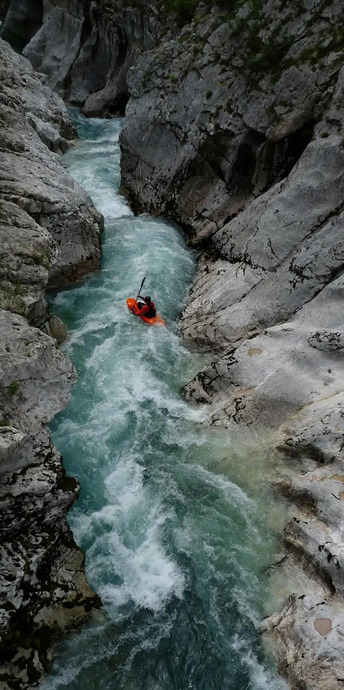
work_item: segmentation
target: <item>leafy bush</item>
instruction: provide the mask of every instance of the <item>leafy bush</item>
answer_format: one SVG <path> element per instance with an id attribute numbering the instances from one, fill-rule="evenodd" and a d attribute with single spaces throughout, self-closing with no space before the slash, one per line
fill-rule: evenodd
<path id="1" fill-rule="evenodd" d="M 15 381 L 14 379 L 8 388 L 10 395 L 15 395 L 18 393 L 19 389 L 19 385 L 18 381 Z"/>
<path id="2" fill-rule="evenodd" d="M 200 4 L 200 0 L 165 0 L 164 4 L 166 12 L 174 14 L 178 25 L 181 27 L 190 22 L 195 15 L 196 8 Z M 220 7 L 224 7 L 231 10 L 236 6 L 238 0 L 205 0 L 206 3 L 210 5 L 216 5 Z"/>

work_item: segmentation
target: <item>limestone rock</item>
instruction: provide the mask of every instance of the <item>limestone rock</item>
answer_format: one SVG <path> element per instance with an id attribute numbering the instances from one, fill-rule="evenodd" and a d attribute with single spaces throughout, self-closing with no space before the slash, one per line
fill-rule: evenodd
<path id="1" fill-rule="evenodd" d="M 344 680 L 344 649 L 343 644 L 344 628 L 343 605 L 335 599 L 329 602 L 319 597 L 306 595 L 298 597 L 292 595 L 282 611 L 265 620 L 262 628 L 272 640 L 273 647 L 279 661 L 279 669 L 287 678 L 292 690 L 341 690 Z"/>
<path id="2" fill-rule="evenodd" d="M 102 228 L 102 219 L 85 192 L 72 180 L 63 167 L 58 157 L 47 149 L 48 130 L 37 126 L 37 118 L 55 131 L 64 120 L 64 105 L 58 112 L 58 100 L 33 72 L 29 62 L 20 56 L 13 57 L 7 44 L 0 40 L 0 111 L 2 123 L 0 137 L 0 146 L 2 150 L 2 164 L 0 174 L 0 198 L 17 206 L 32 218 L 42 229 L 42 243 L 49 232 L 53 239 L 55 248 L 53 261 L 49 262 L 49 286 L 56 287 L 79 280 L 99 267 L 100 257 L 100 232 Z M 73 132 L 68 120 L 61 131 L 69 135 Z M 51 147 L 56 149 L 56 135 L 51 133 Z M 62 150 L 67 139 L 60 136 Z M 33 92 L 38 90 L 35 107 Z M 36 125 L 32 126 L 34 116 Z"/>
<path id="3" fill-rule="evenodd" d="M 327 399 L 331 400 L 343 391 L 344 375 L 344 365 L 341 350 L 320 350 L 311 346 L 308 341 L 315 330 L 325 329 L 329 331 L 340 330 L 343 317 L 340 307 L 344 286 L 344 280 L 342 275 L 327 286 L 315 297 L 302 307 L 291 320 L 267 329 L 260 334 L 242 342 L 236 349 L 234 344 L 230 352 L 199 374 L 185 389 L 188 398 L 209 402 L 212 406 L 213 421 L 222 424 L 244 424 L 256 428 L 277 428 L 289 417 L 307 405 Z"/>
<path id="4" fill-rule="evenodd" d="M 76 480 L 66 477 L 61 456 L 52 445 L 48 431 L 42 426 L 67 404 L 71 387 L 76 377 L 72 364 L 57 348 L 56 341 L 29 325 L 25 318 L 0 309 L 0 508 L 1 512 L 0 535 L 1 574 L 0 579 L 0 635 L 2 642 L 0 676 L 16 678 L 17 688 L 25 688 L 38 681 L 49 663 L 53 641 L 63 632 L 87 617 L 91 609 L 100 603 L 88 586 L 83 571 L 83 554 L 77 549 L 66 521 L 66 513 L 78 496 L 79 487 Z"/>
<path id="5" fill-rule="evenodd" d="M 218 353 L 218 359 L 185 388 L 188 399 L 208 403 L 212 421 L 236 430 L 245 427 L 272 432 L 294 473 L 281 481 L 278 488 L 294 504 L 293 515 L 283 536 L 289 552 L 295 553 L 309 576 L 323 582 L 328 598 L 292 597 L 286 610 L 269 620 L 279 647 L 280 667 L 295 689 L 337 688 L 343 685 L 343 574 L 343 490 L 342 425 L 344 377 L 343 360 L 343 239 L 344 203 L 342 3 L 337 0 L 310 0 L 303 3 L 247 2 L 224 16 L 223 9 L 206 3 L 198 6 L 192 21 L 181 29 L 168 17 L 163 28 L 154 1 L 131 7 L 119 0 L 83 4 L 59 2 L 45 4 L 41 27 L 24 50 L 34 65 L 46 73 L 54 87 L 90 115 L 122 112 L 130 92 L 126 127 L 122 135 L 122 188 L 137 210 L 170 215 L 186 228 L 191 242 L 205 247 L 181 326 L 186 339 Z M 28 146 L 39 185 L 25 187 L 25 196 L 17 192 L 23 183 L 14 166 L 14 179 L 9 177 L 15 158 L 8 160 L 8 180 L 2 190 L 5 200 L 16 203 L 52 234 L 57 247 L 70 243 L 70 235 L 60 235 L 60 226 L 70 217 L 63 204 L 67 182 L 55 187 L 40 178 L 39 154 L 31 155 L 31 138 L 37 135 L 55 151 L 59 145 L 41 113 L 27 104 L 25 139 L 13 137 L 14 147 Z M 39 464 L 39 454 L 30 454 L 29 429 L 15 421 L 9 395 L 18 396 L 18 408 L 40 427 L 36 412 L 20 397 L 19 374 L 4 386 L 7 438 L 4 442 L 4 468 L 12 456 L 11 448 L 22 449 Z M 61 255 L 50 269 L 51 285 L 71 279 L 68 260 Z M 41 493 L 34 471 L 23 464 L 23 478 L 16 478 L 19 496 L 26 479 L 39 504 Z M 54 480 L 59 471 L 54 458 L 48 456 L 49 475 L 43 473 L 42 486 L 58 494 Z M 15 576 L 10 594 L 13 607 L 21 599 Z M 23 377 L 22 389 L 31 393 L 32 380 Z M 50 154 L 49 175 L 55 175 L 54 156 Z M 93 221 L 86 217 L 86 245 Z M 43 343 L 39 355 L 50 361 Z M 78 266 L 77 253 L 72 246 L 69 252 Z M 91 61 L 93 69 L 89 74 L 84 67 Z M 19 342 L 18 372 L 22 356 Z"/>
<path id="6" fill-rule="evenodd" d="M 286 320 L 325 286 L 344 265 L 343 222 L 344 177 L 343 173 L 344 151 L 340 146 L 341 138 L 333 136 L 313 142 L 306 149 L 298 164 L 285 181 L 279 183 L 250 203 L 244 211 L 215 234 L 213 238 L 216 253 L 221 259 L 202 261 L 187 307 L 183 315 L 183 330 L 186 338 L 220 349 L 263 328 Z"/>
<path id="7" fill-rule="evenodd" d="M 66 328 L 50 313 L 44 295 L 48 282 L 57 286 L 78 278 L 98 266 L 100 257 L 99 236 L 101 221 L 90 200 L 66 173 L 56 152 L 65 150 L 75 133 L 60 99 L 44 84 L 45 78 L 34 73 L 27 60 L 15 53 L 0 39 L 0 143 L 1 155 L 0 188 L 0 548 L 0 636 L 1 644 L 0 685 L 21 689 L 36 686 L 49 665 L 53 647 L 60 635 L 87 618 L 100 601 L 87 586 L 84 571 L 84 555 L 77 547 L 66 521 L 66 514 L 78 495 L 79 483 L 65 475 L 61 457 L 51 443 L 45 424 L 67 404 L 76 375 L 72 364 L 56 347 L 65 338 Z M 52 336 L 43 334 L 42 327 Z"/>
<path id="8" fill-rule="evenodd" d="M 249 201 L 286 177 L 316 133 L 318 138 L 343 131 L 341 117 L 325 118 L 333 93 L 333 84 L 338 80 L 335 110 L 340 102 L 339 76 L 342 63 L 339 28 L 343 20 L 343 10 L 336 0 L 326 3 L 321 2 L 298 6 L 268 1 L 253 6 L 250 2 L 225 14 L 215 6 L 206 4 L 198 6 L 193 22 L 183 28 L 178 37 L 168 33 L 158 48 L 144 54 L 129 73 L 131 96 L 127 109 L 126 126 L 121 135 L 122 158 L 122 185 L 136 209 L 169 215 L 182 224 L 189 232 L 192 241 L 200 242 L 208 238 L 247 205 Z"/>
<path id="9" fill-rule="evenodd" d="M 39 432 L 42 422 L 46 423 L 50 421 L 58 411 L 66 406 L 69 396 L 71 386 L 76 379 L 72 364 L 58 349 L 54 340 L 43 334 L 41 330 L 29 327 L 24 318 L 0 309 L 0 356 L 1 362 L 0 385 L 0 407 L 6 420 L 16 420 L 16 427 L 34 434 Z"/>
<path id="10" fill-rule="evenodd" d="M 32 324 L 41 325 L 46 319 L 48 311 L 44 293 L 48 280 L 49 268 L 57 251 L 51 235 L 40 226 L 24 211 L 12 202 L 2 201 L 0 205 L 0 307 L 25 316 Z"/>
<path id="11" fill-rule="evenodd" d="M 45 332 L 50 336 L 55 339 L 58 345 L 65 341 L 67 337 L 67 327 L 56 315 L 52 314 L 49 319 L 45 322 L 44 327 Z"/>
<path id="12" fill-rule="evenodd" d="M 161 29 L 158 4 L 153 1 L 147 3 L 139 2 L 131 6 L 121 0 L 99 0 L 84 4 L 73 1 L 67 3 L 62 0 L 54 3 L 44 3 L 43 10 L 36 32 L 22 30 L 21 18 L 25 16 L 32 23 L 32 14 L 30 2 L 21 3 L 21 10 L 19 18 L 15 0 L 12 1 L 5 23 L 5 36 L 19 35 L 25 47 L 23 51 L 35 68 L 48 76 L 51 87 L 72 103 L 84 106 L 84 113 L 90 116 L 102 114 L 106 116 L 123 113 L 129 94 L 126 74 L 141 52 L 154 46 Z"/>
<path id="13" fill-rule="evenodd" d="M 1 40 L 1 86 L 0 95 L 2 107 L 7 105 L 21 111 L 36 130 L 45 128 L 46 132 L 43 137 L 47 146 L 57 152 L 65 151 L 76 136 L 76 131 L 70 120 L 64 103 L 46 84 L 47 80 L 45 76 L 34 71 L 28 60 L 14 51 L 6 41 Z M 2 126 L 6 120 L 6 112 L 2 111 Z M 47 133 L 49 128 L 50 137 Z M 7 121 L 11 118 L 7 116 Z"/>

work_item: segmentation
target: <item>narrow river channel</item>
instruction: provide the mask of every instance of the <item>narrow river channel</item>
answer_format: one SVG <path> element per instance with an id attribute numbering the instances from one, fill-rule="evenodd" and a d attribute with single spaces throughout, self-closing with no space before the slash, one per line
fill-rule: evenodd
<path id="1" fill-rule="evenodd" d="M 249 469 L 239 475 L 226 459 L 232 455 L 229 434 L 205 426 L 207 408 L 193 408 L 182 400 L 178 391 L 205 363 L 205 358 L 185 349 L 178 334 L 178 319 L 195 271 L 196 254 L 186 246 L 181 230 L 170 223 L 143 215 L 135 218 L 124 199 L 117 194 L 120 179 L 118 139 L 122 120 L 87 120 L 75 114 L 81 140 L 63 157 L 71 175 L 86 189 L 105 218 L 102 270 L 98 275 L 51 298 L 53 309 L 68 325 L 70 336 L 65 347 L 80 375 L 67 409 L 56 418 L 52 426 L 54 443 L 62 453 L 68 473 L 79 478 L 82 488 L 79 502 L 69 515 L 77 543 L 85 550 L 88 582 L 101 597 L 105 609 L 89 624 L 72 635 L 60 646 L 51 673 L 41 686 L 46 690 L 276 690 L 286 687 L 264 655 L 259 627 L 269 595 L 265 568 L 279 546 L 272 527 L 271 498 L 250 490 Z M 128 312 L 125 299 L 136 294 L 143 276 L 147 276 L 145 294 L 151 294 L 167 323 L 167 329 L 149 327 Z"/>

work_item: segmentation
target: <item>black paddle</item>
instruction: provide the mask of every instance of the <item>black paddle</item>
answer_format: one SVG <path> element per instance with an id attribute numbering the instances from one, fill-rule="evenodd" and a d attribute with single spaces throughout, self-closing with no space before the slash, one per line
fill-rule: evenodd
<path id="1" fill-rule="evenodd" d="M 137 300 L 139 296 L 141 293 L 142 288 L 144 283 L 146 279 L 146 277 L 144 277 L 142 281 L 138 292 L 133 306 L 132 309 L 132 310 L 134 309 L 137 302 Z"/>

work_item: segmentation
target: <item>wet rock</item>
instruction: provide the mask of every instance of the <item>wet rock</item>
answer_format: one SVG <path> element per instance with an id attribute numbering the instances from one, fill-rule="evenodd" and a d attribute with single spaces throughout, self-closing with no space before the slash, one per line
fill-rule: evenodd
<path id="1" fill-rule="evenodd" d="M 67 337 L 67 327 L 56 315 L 52 314 L 49 319 L 45 322 L 44 327 L 45 332 L 50 336 L 55 339 L 58 345 L 65 341 Z"/>
<path id="2" fill-rule="evenodd" d="M 307 690 L 336 690 L 342 688 L 344 680 L 343 615 L 344 611 L 342 603 L 335 599 L 327 602 L 320 597 L 306 595 L 298 597 L 292 595 L 282 611 L 265 620 L 262 628 L 269 638 L 273 637 L 273 644 L 279 660 L 279 670 L 287 677 L 291 688 Z"/>

